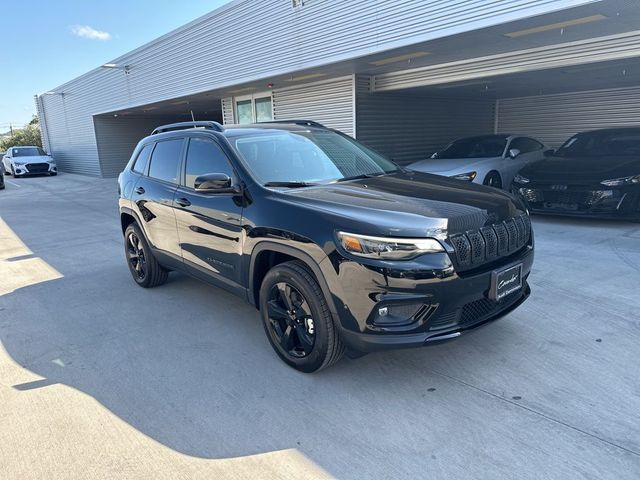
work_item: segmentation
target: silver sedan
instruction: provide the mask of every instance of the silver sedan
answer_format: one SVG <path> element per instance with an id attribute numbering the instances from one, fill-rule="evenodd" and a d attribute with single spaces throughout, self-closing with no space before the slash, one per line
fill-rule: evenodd
<path id="1" fill-rule="evenodd" d="M 464 138 L 454 141 L 442 150 L 433 154 L 431 158 L 413 163 L 407 167 L 417 171 L 452 177 L 460 180 L 478 183 L 498 188 L 509 189 L 514 177 L 521 169 L 530 164 L 541 160 L 554 152 L 539 141 L 530 137 L 515 135 L 497 134 Z"/>

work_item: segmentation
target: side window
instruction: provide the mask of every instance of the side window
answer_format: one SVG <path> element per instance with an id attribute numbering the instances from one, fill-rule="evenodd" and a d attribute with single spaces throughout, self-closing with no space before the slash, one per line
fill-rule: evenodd
<path id="1" fill-rule="evenodd" d="M 531 151 L 535 151 L 542 150 L 544 147 L 544 145 L 536 140 L 531 138 L 527 138 L 526 140 L 530 143 L 531 147 Z"/>
<path id="2" fill-rule="evenodd" d="M 520 137 L 515 139 L 511 142 L 510 149 L 518 149 L 522 153 L 528 153 L 536 151 L 542 149 L 543 145 L 537 141 L 530 138 L 524 137 Z"/>
<path id="3" fill-rule="evenodd" d="M 161 180 L 176 184 L 178 184 L 181 155 L 183 143 L 183 138 L 178 139 L 162 141 L 157 143 L 151 157 L 151 162 L 149 170 L 149 176 Z"/>
<path id="4" fill-rule="evenodd" d="M 233 170 L 225 154 L 217 143 L 207 139 L 199 138 L 191 138 L 189 144 L 186 161 L 186 166 L 185 185 L 190 188 L 194 188 L 195 180 L 198 176 L 211 173 L 223 173 L 233 178 L 234 174 Z"/>
<path id="5" fill-rule="evenodd" d="M 149 144 L 144 146 L 138 155 L 133 166 L 132 170 L 138 173 L 145 174 L 147 167 L 153 148 L 154 144 Z"/>

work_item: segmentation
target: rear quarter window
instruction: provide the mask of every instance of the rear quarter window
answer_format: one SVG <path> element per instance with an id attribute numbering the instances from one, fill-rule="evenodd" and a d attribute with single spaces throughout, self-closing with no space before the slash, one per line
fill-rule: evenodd
<path id="1" fill-rule="evenodd" d="M 154 144 L 145 145 L 139 153 L 133 165 L 132 170 L 138 173 L 143 174 L 146 172 L 149 161 Z"/>

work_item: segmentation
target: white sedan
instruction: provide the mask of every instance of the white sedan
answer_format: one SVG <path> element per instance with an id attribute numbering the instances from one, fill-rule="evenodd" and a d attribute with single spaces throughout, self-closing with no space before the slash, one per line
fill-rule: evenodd
<path id="1" fill-rule="evenodd" d="M 29 175 L 44 174 L 48 174 L 52 176 L 57 175 L 57 166 L 53 158 L 45 153 L 42 148 L 35 146 L 21 146 L 19 147 L 12 147 L 8 149 L 2 160 L 3 165 L 6 173 L 17 177 Z"/>
<path id="2" fill-rule="evenodd" d="M 530 137 L 515 135 L 500 135 L 496 134 L 465 138 L 454 141 L 442 150 L 433 154 L 431 158 L 413 163 L 408 168 L 417 171 L 452 177 L 461 180 L 474 182 L 498 188 L 509 189 L 515 175 L 524 167 L 541 160 L 554 152 L 541 142 Z"/>

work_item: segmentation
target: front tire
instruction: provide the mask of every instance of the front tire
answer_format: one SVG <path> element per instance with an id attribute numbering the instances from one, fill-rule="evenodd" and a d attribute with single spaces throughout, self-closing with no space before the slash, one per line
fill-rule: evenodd
<path id="1" fill-rule="evenodd" d="M 149 245 L 140 228 L 136 223 L 132 223 L 126 229 L 124 235 L 124 246 L 128 267 L 135 282 L 143 288 L 152 288 L 164 284 L 168 278 L 168 271 L 159 264 L 153 254 Z"/>
<path id="2" fill-rule="evenodd" d="M 301 372 L 310 373 L 329 367 L 338 361 L 344 353 L 345 348 L 342 342 L 323 293 L 317 281 L 301 262 L 293 261 L 274 266 L 265 276 L 260 289 L 260 310 L 265 332 L 274 350 L 285 363 Z"/>
<path id="3" fill-rule="evenodd" d="M 501 177 L 499 173 L 495 171 L 493 171 L 488 173 L 483 182 L 483 186 L 484 185 L 499 189 L 502 189 L 503 186 Z"/>

